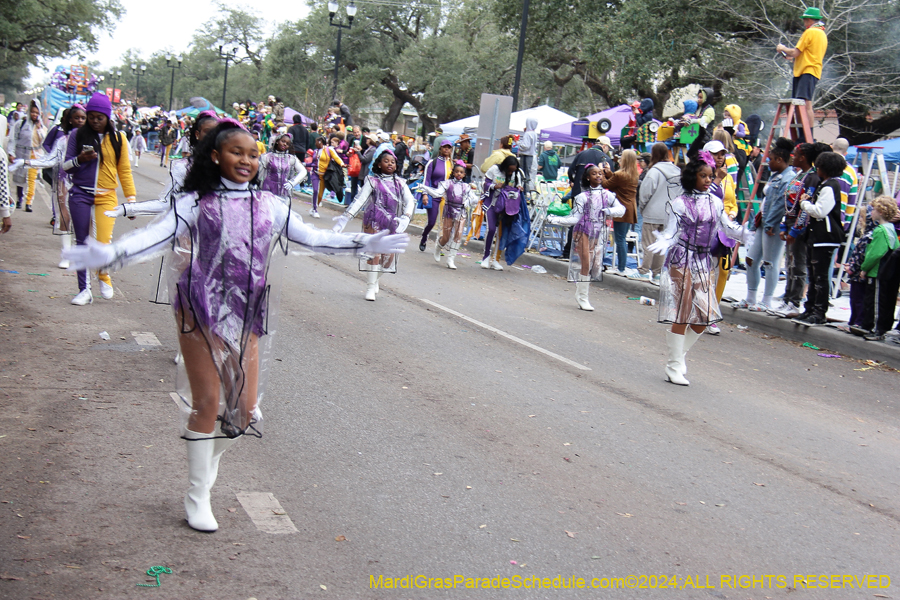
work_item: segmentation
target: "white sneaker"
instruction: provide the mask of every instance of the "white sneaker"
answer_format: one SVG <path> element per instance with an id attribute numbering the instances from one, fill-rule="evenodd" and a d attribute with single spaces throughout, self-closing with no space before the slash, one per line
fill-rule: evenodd
<path id="1" fill-rule="evenodd" d="M 114 295 L 114 289 L 112 285 L 106 283 L 101 280 L 99 283 L 100 293 L 102 298 L 107 299 L 112 299 Z"/>
<path id="2" fill-rule="evenodd" d="M 718 335 L 722 332 L 716 323 L 711 323 L 713 324 L 708 325 L 705 331 L 711 335 Z"/>
<path id="3" fill-rule="evenodd" d="M 649 273 L 641 273 L 636 270 L 632 270 L 627 276 L 629 279 L 641 281 L 650 282 L 653 276 Z"/>
<path id="4" fill-rule="evenodd" d="M 612 275 L 613 274 L 620 277 L 626 277 L 626 271 L 622 270 L 618 270 L 616 269 L 612 271 Z"/>
<path id="5" fill-rule="evenodd" d="M 70 261 L 66 259 L 62 259 L 57 266 L 61 269 L 68 269 L 70 265 Z"/>
<path id="6" fill-rule="evenodd" d="M 320 218 L 319 212 L 315 210 L 311 210 L 310 213 L 310 214 L 312 217 L 317 219 Z"/>
<path id="7" fill-rule="evenodd" d="M 80 292 L 72 299 L 71 304 L 81 306 L 87 305 L 92 303 L 93 299 L 90 287 L 88 287 Z"/>
<path id="8" fill-rule="evenodd" d="M 490 260 L 487 258 L 483 258 L 480 264 L 482 269 L 489 269 L 490 267 Z"/>
<path id="9" fill-rule="evenodd" d="M 503 267 L 502 266 L 497 260 L 493 259 L 490 262 L 490 268 L 497 271 L 503 271 Z"/>

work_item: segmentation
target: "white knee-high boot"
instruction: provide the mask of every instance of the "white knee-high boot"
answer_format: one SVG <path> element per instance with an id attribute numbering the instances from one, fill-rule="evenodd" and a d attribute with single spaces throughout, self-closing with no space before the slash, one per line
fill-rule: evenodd
<path id="1" fill-rule="evenodd" d="M 440 236 L 438 236 L 435 241 L 434 258 L 436 262 L 440 262 L 441 258 L 441 252 L 443 248 L 439 242 Z"/>
<path id="2" fill-rule="evenodd" d="M 65 251 L 71 248 L 73 238 L 72 234 L 66 233 L 61 236 L 62 250 Z M 61 259 L 58 265 L 59 269 L 69 269 L 69 260 L 65 259 Z"/>
<path id="3" fill-rule="evenodd" d="M 374 301 L 376 298 L 376 294 L 378 291 L 378 279 L 381 272 L 375 271 L 369 271 L 367 274 L 367 287 L 365 295 L 365 299 L 368 301 Z"/>
<path id="4" fill-rule="evenodd" d="M 458 252 L 458 250 L 454 248 L 450 248 L 447 258 L 447 265 L 449 269 L 457 270 L 455 263 L 455 258 Z"/>
<path id="5" fill-rule="evenodd" d="M 590 305 L 588 298 L 589 298 L 589 291 L 591 278 L 590 275 L 578 275 L 579 279 L 576 283 L 576 302 L 581 310 L 592 311 L 595 309 Z"/>
<path id="6" fill-rule="evenodd" d="M 684 372 L 684 355 L 685 335 L 678 334 L 668 331 L 666 334 L 666 338 L 668 350 L 668 360 L 665 369 L 667 380 L 677 385 L 688 386 L 689 382 L 682 373 Z"/>
<path id="7" fill-rule="evenodd" d="M 685 357 L 682 361 L 682 375 L 686 375 L 686 354 L 699 338 L 703 334 L 694 332 L 689 326 L 685 333 L 685 338 L 683 352 Z"/>
<path id="8" fill-rule="evenodd" d="M 218 525 L 213 515 L 210 500 L 210 489 L 217 476 L 212 471 L 212 463 L 215 441 L 212 437 L 215 433 L 200 433 L 185 429 L 188 463 L 188 470 L 190 487 L 185 496 L 184 503 L 188 524 L 195 530 L 207 532 L 212 532 L 218 530 Z"/>

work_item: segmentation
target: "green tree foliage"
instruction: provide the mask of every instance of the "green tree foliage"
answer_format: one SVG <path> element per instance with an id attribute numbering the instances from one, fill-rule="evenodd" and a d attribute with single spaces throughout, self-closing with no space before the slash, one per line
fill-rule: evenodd
<path id="1" fill-rule="evenodd" d="M 94 51 L 97 47 L 97 33 L 102 30 L 111 30 L 124 12 L 118 0 L 0 0 L 0 86 L 4 86 L 4 91 L 13 91 L 8 88 L 19 88 L 29 65 L 37 65 L 41 59 Z"/>

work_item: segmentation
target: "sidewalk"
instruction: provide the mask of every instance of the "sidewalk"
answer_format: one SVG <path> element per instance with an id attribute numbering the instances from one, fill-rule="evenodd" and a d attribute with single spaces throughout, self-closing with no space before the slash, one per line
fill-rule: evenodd
<path id="1" fill-rule="evenodd" d="M 861 360 L 872 360 L 900 370 L 900 343 L 867 341 L 860 337 L 842 332 L 831 327 L 803 327 L 795 324 L 789 319 L 780 319 L 764 313 L 756 313 L 732 308 L 732 304 L 723 302 L 720 307 L 726 325 L 746 327 L 770 335 L 801 343 L 808 343 L 818 347 L 823 352 L 842 354 Z M 659 299 L 659 288 L 648 283 L 611 275 L 607 271 L 601 284 L 608 289 L 620 292 L 630 297 L 643 296 Z M 512 266 L 521 268 L 539 265 L 545 268 L 548 274 L 563 278 L 567 276 L 568 262 L 529 252 L 524 255 Z M 725 295 L 741 299 L 746 295 L 745 277 L 743 271 L 735 271 L 726 287 Z M 835 307 L 829 311 L 829 316 L 846 320 L 850 313 L 846 310 L 847 298 L 833 300 Z M 322 222 L 318 226 L 324 227 L 330 224 L 330 219 L 324 213 L 330 210 L 335 216 L 341 212 L 340 206 L 331 202 L 323 202 L 320 210 L 324 208 Z M 483 252 L 483 242 L 473 240 L 460 251 L 473 254 L 473 261 Z M 421 235 L 422 227 L 411 224 L 408 230 L 411 234 Z M 784 284 L 780 281 L 776 295 L 783 293 Z M 436 228 L 429 236 L 433 241 L 437 234 Z M 304 201 L 309 202 L 308 195 L 299 195 Z M 726 327 L 722 335 L 730 335 Z"/>

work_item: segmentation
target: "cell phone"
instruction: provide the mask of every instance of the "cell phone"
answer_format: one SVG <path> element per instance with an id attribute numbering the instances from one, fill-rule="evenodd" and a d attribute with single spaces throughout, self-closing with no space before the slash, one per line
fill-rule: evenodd
<path id="1" fill-rule="evenodd" d="M 82 148 L 82 153 L 89 152 L 94 152 L 94 147 L 90 145 L 83 145 Z"/>

